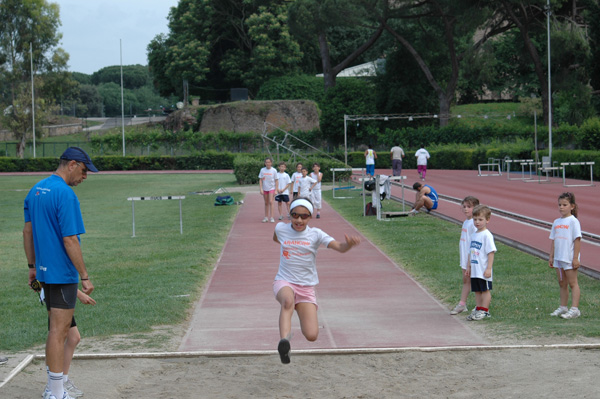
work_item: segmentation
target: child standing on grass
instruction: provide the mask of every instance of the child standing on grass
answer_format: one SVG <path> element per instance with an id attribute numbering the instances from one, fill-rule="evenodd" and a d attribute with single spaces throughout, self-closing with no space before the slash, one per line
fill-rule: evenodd
<path id="1" fill-rule="evenodd" d="M 276 192 L 275 201 L 278 201 L 279 220 L 283 220 L 283 215 L 282 211 L 283 205 L 284 202 L 287 213 L 286 214 L 289 219 L 290 198 L 289 195 L 289 188 L 291 184 L 291 180 L 289 175 L 285 172 L 286 168 L 286 163 L 282 161 L 279 164 L 279 171 L 277 174 L 277 180 L 278 184 Z"/>
<path id="2" fill-rule="evenodd" d="M 313 171 L 310 175 L 310 177 L 317 181 L 312 190 L 311 197 L 311 201 L 312 201 L 316 211 L 316 218 L 319 219 L 320 217 L 320 211 L 322 207 L 321 182 L 323 175 L 320 171 L 320 165 L 316 161 L 313 165 Z"/>
<path id="3" fill-rule="evenodd" d="M 306 167 L 302 167 L 302 177 L 298 183 L 298 198 L 304 198 L 309 199 L 311 196 L 311 192 L 318 182 L 314 179 L 308 175 L 308 170 Z"/>
<path id="4" fill-rule="evenodd" d="M 345 242 L 339 242 L 318 228 L 312 228 L 308 226 L 314 211 L 313 205 L 308 199 L 298 198 L 291 203 L 291 224 L 281 222 L 276 225 L 273 240 L 281 245 L 280 254 L 280 262 L 278 272 L 273 283 L 273 292 L 281 307 L 279 318 L 279 324 L 280 340 L 278 344 L 278 351 L 283 364 L 290 363 L 291 320 L 295 309 L 298 315 L 302 333 L 308 341 L 314 342 L 318 337 L 319 329 L 317 313 L 318 305 L 316 300 L 315 287 L 319 283 L 316 266 L 316 256 L 318 248 L 322 245 L 342 253 L 346 252 L 361 241 L 359 236 L 351 236 L 345 235 Z"/>
<path id="5" fill-rule="evenodd" d="M 459 303 L 455 307 L 449 314 L 454 315 L 467 311 L 466 303 L 468 295 L 471 290 L 470 278 L 466 271 L 470 260 L 470 251 L 471 237 L 477 230 L 473 222 L 473 210 L 475 206 L 479 205 L 479 200 L 472 196 L 466 196 L 461 203 L 462 210 L 467 219 L 463 222 L 459 244 L 460 264 L 462 272 L 462 280 L 463 284 Z"/>
<path id="6" fill-rule="evenodd" d="M 558 207 L 561 217 L 556 219 L 553 223 L 550 235 L 552 242 L 549 257 L 549 266 L 556 269 L 560 290 L 560 306 L 555 311 L 551 313 L 551 316 L 560 316 L 565 319 L 570 319 L 579 317 L 582 314 L 578 308 L 580 297 L 580 290 L 577 278 L 577 270 L 580 265 L 580 242 L 582 237 L 580 224 L 577 218 L 578 208 L 576 203 L 574 194 L 569 192 L 564 192 L 558 198 Z M 569 294 L 569 286 L 571 290 L 571 308 L 567 310 Z"/>
<path id="7" fill-rule="evenodd" d="M 491 301 L 492 277 L 492 270 L 496 248 L 493 236 L 487 228 L 491 215 L 491 211 L 489 207 L 482 205 L 478 205 L 472 210 L 473 222 L 477 230 L 471 237 L 470 254 L 470 263 L 467 267 L 466 273 L 470 276 L 471 286 L 471 290 L 475 292 L 476 302 L 476 307 L 466 319 L 470 321 L 478 321 L 490 317 L 489 308 Z"/>
<path id="8" fill-rule="evenodd" d="M 298 187 L 299 181 L 302 177 L 302 167 L 303 167 L 302 163 L 297 163 L 296 168 L 296 172 L 292 173 L 291 179 L 293 186 L 293 199 L 297 199 L 299 190 Z"/>
<path id="9" fill-rule="evenodd" d="M 269 221 L 273 224 L 275 222 L 274 217 L 274 195 L 277 184 L 277 173 L 274 168 L 272 168 L 272 158 L 266 158 L 264 164 L 266 165 L 260 170 L 259 177 L 259 186 L 260 192 L 264 199 L 264 212 L 265 216 L 262 222 L 264 223 Z"/>

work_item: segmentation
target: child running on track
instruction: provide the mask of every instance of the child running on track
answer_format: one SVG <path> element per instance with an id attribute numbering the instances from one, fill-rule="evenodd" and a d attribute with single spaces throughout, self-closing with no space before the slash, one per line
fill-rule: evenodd
<path id="1" fill-rule="evenodd" d="M 313 205 L 308 199 L 300 198 L 291 202 L 291 224 L 281 222 L 276 225 L 273 240 L 281 244 L 279 269 L 272 286 L 275 296 L 281 307 L 279 321 L 280 340 L 278 346 L 278 351 L 283 364 L 290 363 L 291 320 L 295 309 L 298 315 L 302 333 L 308 341 L 314 342 L 318 338 L 319 328 L 317 314 L 318 307 L 315 292 L 315 286 L 319 283 L 316 266 L 316 256 L 318 248 L 322 245 L 342 253 L 346 252 L 361 241 L 360 236 L 351 236 L 345 235 L 345 242 L 339 242 L 318 228 L 312 228 L 308 226 L 314 211 Z"/>
<path id="2" fill-rule="evenodd" d="M 274 196 L 277 185 L 277 173 L 274 168 L 272 168 L 272 158 L 266 158 L 264 164 L 266 165 L 260 170 L 259 177 L 259 187 L 261 195 L 264 197 L 264 210 L 265 216 L 262 222 L 264 223 L 270 220 L 271 224 L 275 222 L 274 217 Z"/>
<path id="3" fill-rule="evenodd" d="M 323 175 L 320 171 L 320 166 L 316 161 L 313 165 L 313 171 L 309 176 L 318 182 L 317 183 L 312 190 L 311 195 L 311 201 L 312 201 L 316 211 L 316 218 L 319 219 L 320 217 L 320 211 L 322 207 L 321 203 L 322 201 L 321 182 Z"/>
<path id="4" fill-rule="evenodd" d="M 484 205 L 477 205 L 472 212 L 474 224 L 477 230 L 471 237 L 470 254 L 470 261 L 466 273 L 470 276 L 471 290 L 475 292 L 476 302 L 476 307 L 466 319 L 470 321 L 479 321 L 490 316 L 489 309 L 491 301 L 492 280 L 493 276 L 492 272 L 493 268 L 494 256 L 497 249 L 495 245 L 493 236 L 487 228 L 491 215 L 491 209 Z"/>
<path id="5" fill-rule="evenodd" d="M 466 273 L 470 258 L 470 251 L 471 237 L 477 230 L 473 222 L 473 210 L 475 206 L 479 205 L 479 200 L 472 196 L 465 197 L 461 203 L 462 210 L 467 219 L 463 222 L 459 244 L 460 264 L 462 272 L 462 280 L 463 284 L 459 303 L 455 307 L 449 314 L 454 315 L 467 311 L 466 302 L 471 289 L 470 278 Z"/>
<path id="6" fill-rule="evenodd" d="M 550 314 L 552 316 L 560 316 L 565 319 L 570 319 L 579 317 L 582 314 L 578 308 L 580 297 L 580 290 L 577 278 L 577 270 L 580 265 L 580 242 L 582 237 L 580 224 L 577 218 L 578 208 L 576 203 L 574 194 L 569 192 L 564 192 L 558 198 L 558 209 L 561 217 L 556 219 L 553 223 L 550 235 L 552 242 L 549 257 L 549 266 L 556 269 L 560 290 L 560 307 Z M 569 294 L 569 286 L 571 290 L 571 308 L 567 310 Z"/>
<path id="7" fill-rule="evenodd" d="M 302 167 L 302 176 L 298 182 L 298 198 L 302 198 L 311 199 L 312 191 L 318 182 L 314 179 L 308 175 L 308 170 L 306 167 Z"/>

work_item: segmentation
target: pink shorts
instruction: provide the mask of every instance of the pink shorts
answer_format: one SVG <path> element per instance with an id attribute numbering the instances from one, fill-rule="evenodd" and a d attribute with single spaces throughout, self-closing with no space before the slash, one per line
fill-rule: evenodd
<path id="1" fill-rule="evenodd" d="M 275 189 L 271 190 L 268 191 L 264 190 L 263 191 L 263 195 L 273 194 L 275 193 Z"/>
<path id="2" fill-rule="evenodd" d="M 313 303 L 318 308 L 314 286 L 303 286 L 295 284 L 282 280 L 275 280 L 273 283 L 273 292 L 276 297 L 278 293 L 283 287 L 289 287 L 293 290 L 294 294 L 295 304 L 302 303 L 302 302 Z"/>

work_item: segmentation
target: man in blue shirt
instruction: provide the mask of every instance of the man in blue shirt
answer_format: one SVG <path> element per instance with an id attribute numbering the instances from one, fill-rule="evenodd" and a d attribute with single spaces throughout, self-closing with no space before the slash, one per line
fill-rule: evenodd
<path id="1" fill-rule="evenodd" d="M 423 185 L 419 182 L 415 182 L 412 189 L 416 190 L 416 195 L 415 202 L 413 205 L 413 207 L 409 213 L 410 216 L 418 214 L 420 208 L 425 207 L 428 214 L 432 210 L 437 209 L 438 205 L 438 195 L 436 191 L 432 186 L 428 185 Z"/>
<path id="2" fill-rule="evenodd" d="M 37 278 L 42 284 L 45 293 L 50 325 L 46 345 L 46 361 L 49 371 L 49 388 L 53 394 L 48 397 L 57 399 L 68 398 L 63 386 L 63 365 L 65 340 L 72 321 L 77 295 L 78 283 L 81 278 L 82 291 L 89 295 L 94 289 L 87 272 L 80 245 L 79 235 L 85 233 L 79 202 L 72 188 L 87 179 L 87 171 L 98 172 L 87 153 L 78 147 L 70 147 L 61 156 L 58 168 L 51 176 L 38 182 L 29 192 L 24 202 L 24 214 L 25 224 L 23 232 L 25 251 L 29 267 L 29 284 Z"/>

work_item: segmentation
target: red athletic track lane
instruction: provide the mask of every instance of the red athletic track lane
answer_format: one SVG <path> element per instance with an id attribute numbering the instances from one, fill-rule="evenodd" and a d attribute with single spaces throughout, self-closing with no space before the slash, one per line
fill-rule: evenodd
<path id="1" fill-rule="evenodd" d="M 600 236 L 600 186 L 582 187 L 563 187 L 561 178 L 553 178 L 551 183 L 525 182 L 521 180 L 508 180 L 506 176 L 478 176 L 477 171 L 465 170 L 444 170 L 428 169 L 426 176 L 426 182 L 421 181 L 416 170 L 403 170 L 402 174 L 407 176 L 406 183 L 411 189 L 405 191 L 405 198 L 410 201 L 414 201 L 413 183 L 417 181 L 431 185 L 439 194 L 461 199 L 469 195 L 477 197 L 482 204 L 533 218 L 550 222 L 559 217 L 558 206 L 558 197 L 562 192 L 569 191 L 574 193 L 579 210 L 578 217 L 582 230 Z M 549 239 L 550 229 L 534 227 L 522 222 L 512 221 L 493 214 L 488 229 L 495 235 L 505 237 L 527 245 L 547 254 L 551 244 Z M 594 271 L 600 272 L 600 246 L 583 239 L 581 247 L 581 265 Z M 464 217 L 460 205 L 442 199 L 436 212 L 463 221 Z M 586 184 L 590 181 L 567 179 L 567 184 Z M 390 169 L 377 169 L 376 174 L 392 175 Z M 401 196 L 401 189 L 394 187 L 392 193 L 396 196 Z M 520 173 L 511 173 L 511 178 L 520 177 Z"/>
<path id="2" fill-rule="evenodd" d="M 465 325 L 465 315 L 455 317 L 376 247 L 364 238 L 359 246 L 344 254 L 321 247 L 317 259 L 320 281 L 317 290 L 319 306 L 318 315 L 321 328 L 318 340 L 312 343 L 305 340 L 300 331 L 296 314 L 293 319 L 292 349 L 325 348 L 366 348 L 463 345 L 481 345 L 487 343 Z M 261 223 L 264 205 L 259 193 L 246 194 L 244 202 L 236 218 L 218 263 L 200 301 L 196 305 L 191 325 L 180 347 L 180 351 L 229 350 L 275 350 L 279 338 L 278 325 L 279 305 L 272 292 L 272 284 L 279 262 L 279 245 L 272 240 L 275 223 Z M 323 203 L 322 219 L 313 219 L 309 225 L 321 228 L 338 240 L 343 240 L 344 234 L 360 234 L 328 205 Z"/>

